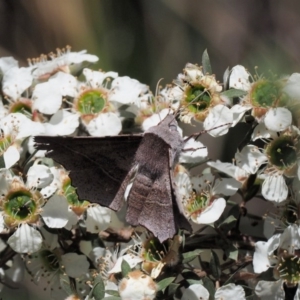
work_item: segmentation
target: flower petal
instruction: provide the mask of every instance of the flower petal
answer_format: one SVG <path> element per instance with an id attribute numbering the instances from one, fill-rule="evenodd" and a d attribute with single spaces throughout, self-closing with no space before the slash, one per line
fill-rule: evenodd
<path id="1" fill-rule="evenodd" d="M 8 243 L 13 250 L 19 253 L 32 253 L 37 251 L 41 248 L 43 239 L 39 231 L 32 227 L 27 224 L 23 224 L 18 228 L 12 236 L 8 239 Z"/>
<path id="2" fill-rule="evenodd" d="M 110 224 L 111 218 L 111 211 L 109 208 L 103 207 L 99 205 L 93 205 L 88 208 L 87 211 L 86 227 L 89 232 L 93 233 L 97 233 L 100 231 L 107 229 Z"/>
<path id="3" fill-rule="evenodd" d="M 273 108 L 269 110 L 266 114 L 264 119 L 264 123 L 269 130 L 276 131 L 282 131 L 286 129 L 291 125 L 292 121 L 292 116 L 291 112 L 287 109 L 282 107 L 277 107 L 279 108 Z"/>
<path id="4" fill-rule="evenodd" d="M 209 298 L 209 293 L 207 289 L 202 285 L 200 284 L 192 284 L 186 289 L 185 290 L 182 295 L 181 300 L 200 300 L 198 299 L 208 300 Z"/>
<path id="5" fill-rule="evenodd" d="M 41 214 L 46 225 L 51 228 L 61 228 L 65 226 L 67 224 L 68 220 L 68 203 L 65 197 L 57 195 L 53 195 L 48 201 L 43 208 L 43 210 Z"/>
<path id="6" fill-rule="evenodd" d="M 280 175 L 274 174 L 276 175 L 271 175 L 267 176 L 262 185 L 262 194 L 265 198 L 265 199 L 279 203 L 287 199 L 288 193 L 288 188 L 285 181 L 284 177 Z"/>
<path id="7" fill-rule="evenodd" d="M 207 117 L 204 122 L 204 129 L 208 131 L 209 134 L 214 137 L 223 135 L 227 133 L 229 129 L 232 125 L 233 119 L 233 115 L 230 109 L 227 107 L 223 105 L 219 104 L 219 105 L 214 106 L 210 111 Z"/>

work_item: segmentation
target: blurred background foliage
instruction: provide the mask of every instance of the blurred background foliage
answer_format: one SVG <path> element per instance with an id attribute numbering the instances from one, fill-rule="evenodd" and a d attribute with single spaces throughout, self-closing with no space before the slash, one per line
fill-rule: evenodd
<path id="1" fill-rule="evenodd" d="M 202 52 L 207 48 L 210 55 L 214 72 L 221 82 L 224 70 L 237 64 L 243 64 L 253 73 L 255 66 L 259 66 L 259 74 L 266 73 L 270 70 L 279 75 L 299 71 L 300 53 L 299 49 L 300 39 L 300 2 L 295 0 L 197 0 L 82 0 L 21 0 L 17 1 L 3 0 L 0 3 L 0 56 L 11 55 L 20 60 L 22 65 L 26 65 L 26 60 L 68 45 L 72 46 L 73 52 L 85 49 L 101 58 L 97 66 L 104 70 L 115 70 L 122 76 L 127 75 L 150 85 L 153 91 L 159 78 L 164 78 L 164 83 L 170 83 L 182 69 L 187 62 L 200 63 Z"/>

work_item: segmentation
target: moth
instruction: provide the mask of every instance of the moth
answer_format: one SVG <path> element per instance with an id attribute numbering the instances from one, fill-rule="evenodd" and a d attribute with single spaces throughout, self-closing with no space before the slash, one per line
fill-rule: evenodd
<path id="1" fill-rule="evenodd" d="M 167 115 L 158 125 L 150 128 L 143 134 L 122 135 L 109 137 L 61 137 L 35 136 L 35 146 L 37 150 L 47 150 L 46 156 L 53 159 L 70 171 L 69 175 L 80 199 L 86 199 L 117 211 L 123 206 L 125 191 L 129 183 L 133 180 L 132 186 L 127 198 L 127 206 L 126 221 L 133 226 L 142 225 L 152 232 L 161 242 L 173 237 L 180 227 L 190 231 L 191 226 L 180 210 L 179 202 L 174 181 L 174 167 L 178 161 L 178 157 L 184 145 L 184 141 L 177 130 L 177 123 L 173 115 Z"/>

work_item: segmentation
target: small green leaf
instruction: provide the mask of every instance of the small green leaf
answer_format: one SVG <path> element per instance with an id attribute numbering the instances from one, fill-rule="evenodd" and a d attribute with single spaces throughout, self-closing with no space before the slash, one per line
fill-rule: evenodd
<path id="1" fill-rule="evenodd" d="M 201 281 L 199 280 L 191 279 L 187 279 L 187 283 L 188 281 L 189 285 L 196 284 L 201 284 Z"/>
<path id="2" fill-rule="evenodd" d="M 226 96 L 230 98 L 239 97 L 245 96 L 248 93 L 242 90 L 236 89 L 228 89 L 230 90 L 226 90 L 220 94 Z"/>
<path id="3" fill-rule="evenodd" d="M 127 261 L 123 259 L 121 264 L 122 276 L 124 277 L 128 276 L 127 275 L 131 270 L 131 268 Z"/>
<path id="4" fill-rule="evenodd" d="M 227 217 L 220 225 L 221 226 L 223 224 L 228 224 L 237 220 L 234 216 L 230 215 L 232 216 Z"/>
<path id="5" fill-rule="evenodd" d="M 210 268 L 211 272 L 215 279 L 219 280 L 221 276 L 220 264 L 219 259 L 216 253 L 212 250 L 211 253 L 211 259 L 209 263 Z"/>
<path id="6" fill-rule="evenodd" d="M 119 295 L 118 291 L 114 290 L 105 290 L 105 293 L 115 297 L 119 297 Z"/>
<path id="7" fill-rule="evenodd" d="M 187 263 L 191 261 L 201 254 L 203 251 L 204 250 L 197 249 L 196 250 L 188 252 L 182 254 L 183 258 L 183 263 Z"/>
<path id="8" fill-rule="evenodd" d="M 222 223 L 218 225 L 218 229 L 219 228 L 221 227 L 223 231 L 227 232 L 233 228 L 236 224 L 237 219 L 232 215 L 231 215 L 227 217 Z"/>
<path id="9" fill-rule="evenodd" d="M 95 278 L 94 283 L 94 285 L 92 290 L 89 296 L 90 297 L 94 297 L 95 299 L 96 300 L 100 300 L 104 298 L 105 292 L 105 286 L 103 281 L 100 275 L 99 275 Z"/>
<path id="10" fill-rule="evenodd" d="M 207 50 L 207 48 L 203 53 L 202 57 L 202 61 L 203 73 L 205 74 L 209 73 L 207 74 L 212 74 L 212 70 L 210 61 L 209 56 Z"/>
<path id="11" fill-rule="evenodd" d="M 113 296 L 109 296 L 102 299 L 105 300 L 122 300 L 120 299 L 122 298 Z"/>
<path id="12" fill-rule="evenodd" d="M 158 289 L 158 291 L 162 291 L 160 290 L 164 291 L 164 289 L 170 285 L 175 279 L 177 277 L 168 277 L 170 278 L 166 278 L 157 283 Z"/>

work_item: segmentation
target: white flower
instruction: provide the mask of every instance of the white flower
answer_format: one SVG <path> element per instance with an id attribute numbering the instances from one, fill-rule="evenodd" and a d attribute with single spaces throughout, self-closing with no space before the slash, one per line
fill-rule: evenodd
<path id="1" fill-rule="evenodd" d="M 87 208 L 86 214 L 87 212 L 86 223 L 87 232 L 88 231 L 92 233 L 97 233 L 106 229 L 109 227 L 111 220 L 111 211 L 110 209 L 105 207 L 101 207 L 100 205 L 93 205 Z"/>
<path id="2" fill-rule="evenodd" d="M 233 116 L 232 112 L 229 108 L 224 105 L 220 104 L 218 104 L 210 109 L 208 116 L 205 119 L 204 124 L 204 128 L 211 136 L 215 137 L 223 135 L 227 133 L 230 127 L 232 127 L 233 120 Z"/>
<path id="3" fill-rule="evenodd" d="M 48 227 L 53 228 L 63 228 L 68 222 L 69 217 L 68 208 L 69 206 L 66 198 L 62 196 L 57 195 L 53 195 L 47 202 L 44 206 L 40 216 L 42 216 L 44 221 Z"/>
<path id="4" fill-rule="evenodd" d="M 109 96 L 109 100 L 116 102 L 120 105 L 127 104 L 137 105 L 135 106 L 140 107 L 144 101 L 148 101 L 148 98 L 150 95 L 149 87 L 147 85 L 143 84 L 138 81 L 127 76 L 119 77 L 114 80 L 111 87 L 111 92 Z"/>
<path id="5" fill-rule="evenodd" d="M 137 264 L 143 261 L 143 259 L 135 255 L 131 254 L 126 254 L 124 255 L 119 257 L 115 263 L 114 267 L 108 271 L 108 274 L 112 274 L 121 272 L 121 267 L 123 259 L 124 260 L 129 264 L 130 268 L 134 268 Z"/>
<path id="6" fill-rule="evenodd" d="M 91 136 L 113 136 L 117 135 L 121 132 L 122 128 L 122 125 L 120 117 L 115 113 L 111 112 L 106 112 L 108 113 L 102 113 L 100 114 L 96 117 L 91 120 L 86 126 L 86 127 L 88 131 Z"/>
<path id="7" fill-rule="evenodd" d="M 0 59 L 0 72 L 2 76 L 6 71 L 7 71 L 13 68 L 18 67 L 18 61 L 16 60 L 12 57 L 3 57 L 1 58 Z"/>
<path id="8" fill-rule="evenodd" d="M 263 280 L 259 281 L 255 288 L 255 292 L 258 297 L 262 300 L 275 300 L 273 299 L 280 300 L 285 300 L 285 293 L 283 289 L 283 284 L 282 280 L 274 281 L 266 281 Z M 294 298 L 294 300 L 298 300 L 300 299 L 297 295 L 297 298 Z"/>
<path id="9" fill-rule="evenodd" d="M 87 68 L 86 67 L 83 71 L 83 73 L 86 79 L 86 85 L 88 85 L 92 88 L 106 87 L 104 85 L 105 80 L 109 78 L 110 78 L 114 79 L 118 77 L 118 73 L 110 71 L 110 72 L 95 71 Z"/>
<path id="10" fill-rule="evenodd" d="M 287 82 L 289 86 L 283 87 L 283 82 L 279 81 L 271 81 L 261 78 L 256 81 L 251 83 L 249 80 L 250 74 L 243 66 L 237 65 L 232 69 L 229 81 L 229 88 L 241 89 L 249 93 L 241 99 L 241 105 L 244 106 L 244 112 L 252 108 L 252 114 L 260 124 L 262 121 L 269 130 L 278 131 L 286 130 L 292 123 L 292 115 L 290 111 L 282 106 L 286 106 L 285 102 L 287 97 L 285 93 L 288 89 L 293 95 L 294 89 L 294 78 Z"/>
<path id="11" fill-rule="evenodd" d="M 161 90 L 159 94 L 159 100 L 166 104 L 174 110 L 178 110 L 178 109 L 180 105 L 180 100 L 182 99 L 183 95 L 183 91 L 180 87 L 176 86 L 168 87 L 167 85 L 167 87 Z"/>
<path id="12" fill-rule="evenodd" d="M 284 282 L 288 286 L 293 286 L 297 285 L 300 279 L 299 274 L 299 268 L 297 252 L 300 248 L 300 228 L 294 224 L 286 228 L 282 234 L 277 234 L 273 236 L 266 242 L 257 242 L 255 245 L 255 252 L 253 258 L 254 271 L 257 273 L 263 272 L 272 267 L 275 278 L 280 280 L 271 282 L 261 281 L 257 284 L 255 291 L 258 296 L 265 300 L 278 299 L 284 299 L 284 293 L 282 293 L 282 286 Z M 299 297 L 299 290 L 297 294 Z"/>
<path id="13" fill-rule="evenodd" d="M 63 96 L 69 96 L 74 97 L 76 93 L 77 79 L 71 75 L 61 72 L 59 72 L 53 76 L 46 82 L 40 83 L 36 85 L 32 96 L 32 100 L 34 101 L 33 105 L 33 109 L 39 110 L 41 113 L 48 114 L 53 114 L 57 112 L 60 108 L 62 104 L 62 100 Z"/>
<path id="14" fill-rule="evenodd" d="M 241 152 L 236 152 L 236 164 L 250 174 L 258 173 L 258 178 L 264 180 L 262 187 L 262 195 L 268 200 L 278 202 L 286 200 L 288 193 L 288 188 L 284 176 L 292 178 L 300 174 L 300 164 L 298 159 L 300 151 L 298 144 L 300 133 L 299 129 L 294 126 L 289 127 L 288 129 L 277 134 L 272 131 L 269 132 L 264 126 L 260 126 L 258 130 L 252 134 L 254 139 L 259 139 L 270 138 L 269 142 L 267 142 L 263 150 L 253 145 L 248 145 L 243 148 Z"/>
<path id="15" fill-rule="evenodd" d="M 142 126 L 141 126 L 143 131 L 146 131 L 152 127 L 157 126 L 166 116 L 170 114 L 170 109 L 164 109 L 158 113 L 156 113 L 152 115 L 143 121 Z M 178 127 L 177 125 L 178 130 L 182 130 Z M 175 115 L 174 118 L 175 120 Z"/>
<path id="16" fill-rule="evenodd" d="M 79 52 L 71 52 L 70 46 L 66 48 L 62 50 L 58 49 L 56 54 L 49 54 L 51 60 L 47 60 L 47 57 L 43 55 L 38 59 L 32 60 L 29 61 L 30 65 L 34 68 L 33 75 L 37 80 L 44 80 L 51 76 L 57 72 L 62 71 L 66 73 L 72 72 L 76 74 L 82 67 L 83 62 L 89 62 L 93 63 L 98 61 L 99 59 L 97 56 L 86 53 L 86 49 Z"/>
<path id="17" fill-rule="evenodd" d="M 155 283 L 151 277 L 138 270 L 136 270 L 128 273 L 126 277 L 121 280 L 119 284 L 119 293 L 122 300 L 153 300 L 156 295 L 157 287 Z"/>
<path id="18" fill-rule="evenodd" d="M 22 141 L 27 137 L 31 135 L 36 135 L 44 133 L 44 126 L 40 123 L 29 120 L 25 115 L 18 113 L 14 113 L 8 115 L 0 120 L 1 137 L 2 143 L 0 150 L 4 158 L 5 166 L 6 168 L 10 168 L 12 166 L 18 161 L 20 157 L 21 145 Z"/>
<path id="19" fill-rule="evenodd" d="M 44 124 L 45 128 L 45 135 L 55 136 L 56 135 L 69 135 L 73 133 L 78 128 L 79 124 L 79 115 L 75 113 L 72 113 L 64 109 L 62 110 L 58 110 L 51 118 L 48 122 Z"/>
<path id="20" fill-rule="evenodd" d="M 274 259 L 272 256 L 274 252 L 278 247 L 280 242 L 280 234 L 276 234 L 271 237 L 267 242 L 261 241 L 256 242 L 255 245 L 255 252 L 253 258 L 253 262 L 254 272 L 256 273 L 260 273 L 265 271 L 269 268 L 274 264 Z"/>
<path id="21" fill-rule="evenodd" d="M 22 224 L 24 225 L 20 225 L 13 235 L 10 236 L 7 242 L 14 251 L 20 253 L 30 253 L 38 251 L 41 248 L 43 239 L 41 235 L 38 230 L 35 229 L 27 224 Z"/>
<path id="22" fill-rule="evenodd" d="M 43 188 L 49 185 L 53 180 L 53 173 L 52 173 L 50 168 L 44 165 L 38 164 L 34 164 L 34 165 L 30 167 L 27 173 L 27 182 L 26 180 L 27 185 L 30 189 L 35 188 Z"/>
<path id="23" fill-rule="evenodd" d="M 33 78 L 32 73 L 32 69 L 30 68 L 23 68 L 14 67 L 10 69 L 9 69 L 4 73 L 2 87 L 3 92 L 12 100 L 16 101 L 17 100 L 21 97 L 22 93 L 31 86 Z"/>
<path id="24" fill-rule="evenodd" d="M 251 86 L 249 79 L 250 75 L 248 71 L 242 66 L 240 65 L 236 65 L 236 66 L 232 68 L 229 80 L 229 88 L 233 88 L 243 90 L 248 92 Z"/>
<path id="25" fill-rule="evenodd" d="M 226 205 L 226 200 L 222 197 L 218 195 L 222 194 L 228 196 L 233 195 L 238 189 L 241 185 L 240 183 L 233 179 L 222 178 L 221 180 L 208 173 L 198 177 L 191 177 L 191 186 L 185 183 L 187 191 L 186 191 L 189 196 L 180 196 L 183 200 L 183 206 L 187 215 L 191 218 L 192 221 L 198 224 L 210 224 L 214 222 L 219 219 L 224 210 Z"/>
<path id="26" fill-rule="evenodd" d="M 248 145 L 243 148 L 241 152 L 237 152 L 235 155 L 237 166 L 244 170 L 248 173 L 251 174 L 255 174 L 258 170 L 261 165 L 267 162 L 267 156 L 261 152 L 257 146 L 252 145 Z"/>
<path id="27" fill-rule="evenodd" d="M 300 73 L 293 73 L 287 80 L 286 82 L 283 90 L 293 99 L 297 99 L 298 100 L 300 96 L 300 89 L 299 85 L 300 81 Z"/>
<path id="28" fill-rule="evenodd" d="M 184 164 L 185 163 L 190 164 L 190 163 L 194 164 L 199 163 L 203 161 L 207 158 L 208 152 L 207 147 L 203 145 L 200 141 L 198 141 L 193 138 L 189 138 L 185 143 L 183 148 L 180 154 L 179 161 L 179 162 Z"/>
<path id="29" fill-rule="evenodd" d="M 270 130 L 275 131 L 282 131 L 287 129 L 292 123 L 292 116 L 291 112 L 287 109 L 283 107 L 279 107 L 277 108 L 269 109 L 265 116 L 264 121 L 265 126 Z"/>
<path id="30" fill-rule="evenodd" d="M 215 162 L 211 161 L 207 162 L 208 165 L 230 176 L 240 182 L 243 183 L 246 181 L 250 173 L 249 173 L 243 169 L 231 163 L 222 163 L 222 162 L 218 160 Z"/>
<path id="31" fill-rule="evenodd" d="M 246 300 L 245 293 L 244 289 L 241 286 L 237 285 L 231 283 L 223 286 L 217 289 L 214 298 L 216 300 L 232 300 L 230 299 Z M 208 291 L 203 285 L 199 284 L 192 284 L 184 291 L 181 300 L 197 300 L 199 299 L 208 300 L 210 295 Z"/>

